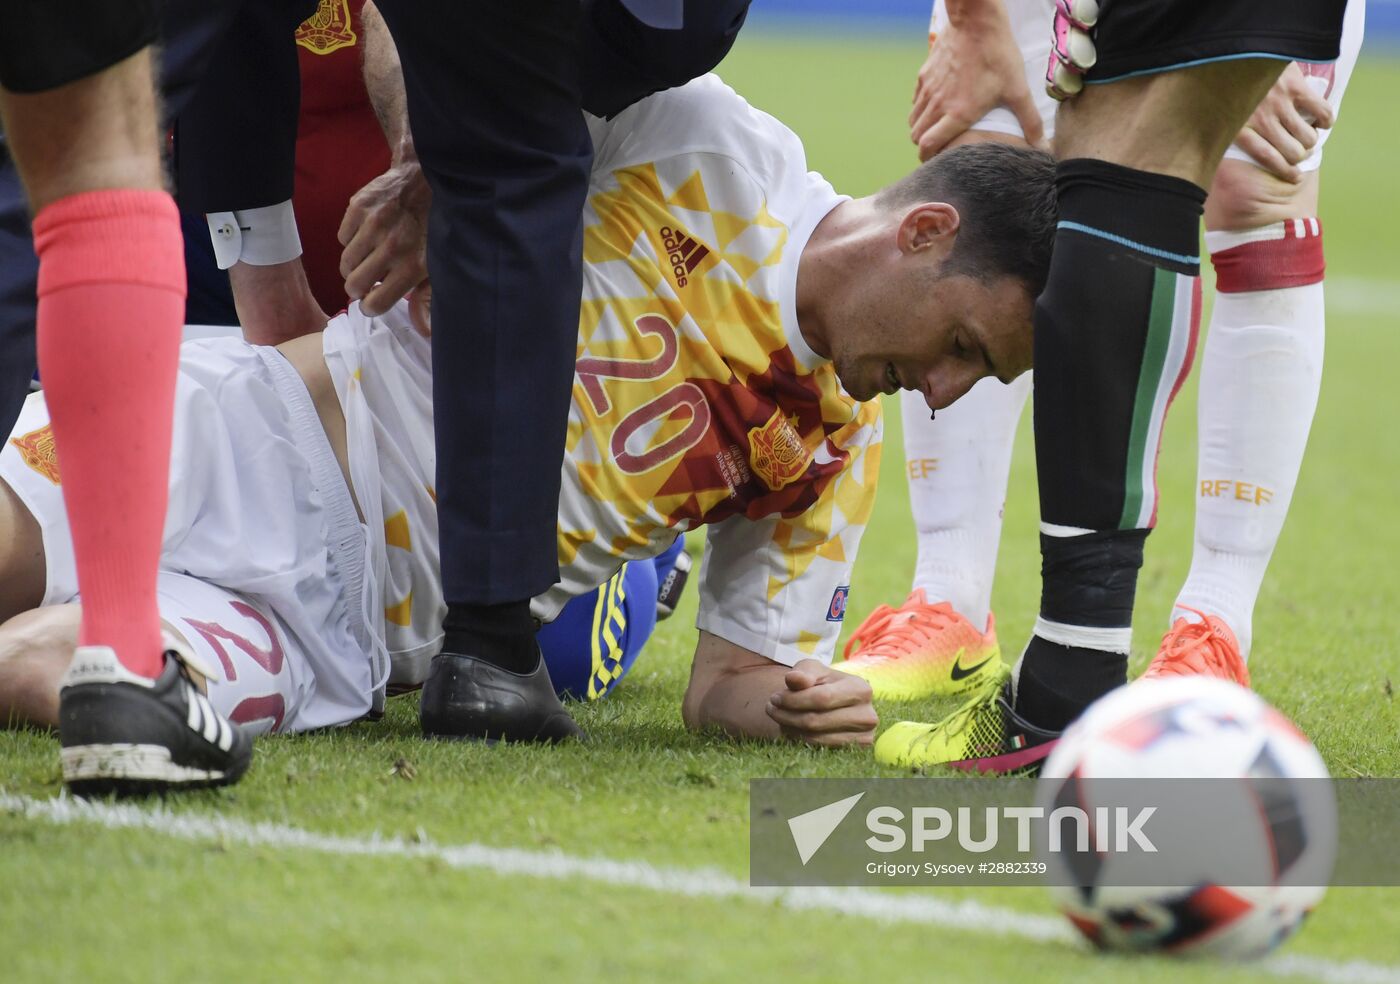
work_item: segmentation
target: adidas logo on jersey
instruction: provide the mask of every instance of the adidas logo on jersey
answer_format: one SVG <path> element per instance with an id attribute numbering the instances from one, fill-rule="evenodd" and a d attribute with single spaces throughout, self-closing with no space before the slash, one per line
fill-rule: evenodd
<path id="1" fill-rule="evenodd" d="M 688 279 L 702 259 L 710 252 L 709 248 L 680 231 L 664 225 L 660 230 L 663 245 L 678 287 L 686 286 Z"/>

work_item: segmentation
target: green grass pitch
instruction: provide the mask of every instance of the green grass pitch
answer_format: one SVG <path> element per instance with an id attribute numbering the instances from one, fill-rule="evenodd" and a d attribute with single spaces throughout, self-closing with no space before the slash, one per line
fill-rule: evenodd
<path id="1" fill-rule="evenodd" d="M 1302 978 L 1400 980 L 1400 889 L 1336 889 L 1273 963 L 1240 967 L 1098 957 L 1073 941 L 1036 935 L 1052 912 L 1039 889 L 901 890 L 894 899 L 968 903 L 967 928 L 866 918 L 832 909 L 795 911 L 774 902 L 609 884 L 590 869 L 552 878 L 457 866 L 430 852 L 418 857 L 346 856 L 216 834 L 202 838 L 27 819 L 16 805 L 59 793 L 56 741 L 46 735 L 0 732 L 0 979 L 9 981 L 298 980 L 586 981 L 783 979 L 790 982 L 935 980 L 1150 981 Z M 194 795 L 169 804 L 173 814 L 279 824 L 358 840 L 376 833 L 411 843 L 479 844 L 747 876 L 747 780 L 751 777 L 888 775 L 867 754 L 741 744 L 686 733 L 678 711 L 693 642 L 694 590 L 613 697 L 577 712 L 593 741 L 559 749 L 426 745 L 417 735 L 414 701 L 395 701 L 385 721 L 328 734 L 263 740 L 250 776 L 231 792 Z M 1310 733 L 1336 776 L 1400 776 L 1400 717 L 1390 684 L 1400 684 L 1400 525 L 1392 515 L 1400 473 L 1400 387 L 1393 381 L 1400 362 L 1400 211 L 1392 179 L 1400 147 L 1391 98 L 1400 88 L 1400 62 L 1364 60 L 1352 81 L 1325 167 L 1323 205 L 1330 265 L 1327 371 L 1308 461 L 1257 611 L 1253 667 L 1257 689 Z M 754 103 L 782 118 L 806 140 L 811 164 L 849 194 L 869 193 L 914 164 L 904 122 L 924 39 L 794 38 L 756 32 L 743 36 L 721 73 Z M 1146 664 L 1190 560 L 1194 442 L 1194 378 L 1170 418 L 1161 459 L 1162 511 L 1141 581 L 1133 672 Z M 849 628 L 878 603 L 903 598 L 914 560 L 896 405 L 891 404 L 881 497 L 854 580 Z M 1039 600 L 1034 480 L 1028 425 L 1023 425 L 1011 481 L 995 606 L 1008 656 L 1024 643 Z M 940 708 L 881 708 L 886 719 Z"/>

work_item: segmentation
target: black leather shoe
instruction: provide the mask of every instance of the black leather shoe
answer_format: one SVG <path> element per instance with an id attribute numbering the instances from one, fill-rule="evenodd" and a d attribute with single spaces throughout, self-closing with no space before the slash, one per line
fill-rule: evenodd
<path id="1" fill-rule="evenodd" d="M 533 672 L 522 674 L 509 671 L 472 655 L 444 652 L 434 657 L 422 690 L 420 705 L 421 728 L 426 737 L 458 739 L 555 742 L 570 738 L 585 738 L 584 733 L 565 710 L 555 692 L 542 657 Z"/>

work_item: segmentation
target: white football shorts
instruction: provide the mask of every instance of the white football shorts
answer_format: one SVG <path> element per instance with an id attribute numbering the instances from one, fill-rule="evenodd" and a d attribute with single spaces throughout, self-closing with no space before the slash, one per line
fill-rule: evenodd
<path id="1" fill-rule="evenodd" d="M 250 346 L 239 339 L 209 339 L 182 345 L 176 396 L 168 514 L 162 547 L 159 601 L 162 616 L 217 673 L 209 694 L 219 711 L 259 732 L 304 730 L 348 723 L 370 712 L 376 688 L 387 676 L 387 665 L 377 667 L 364 613 L 366 538 L 350 494 L 302 380 L 276 349 Z M 43 393 L 29 396 L 12 436 L 0 453 L 0 474 L 35 516 L 42 530 L 47 570 L 44 606 L 79 600 L 76 569 Z"/>

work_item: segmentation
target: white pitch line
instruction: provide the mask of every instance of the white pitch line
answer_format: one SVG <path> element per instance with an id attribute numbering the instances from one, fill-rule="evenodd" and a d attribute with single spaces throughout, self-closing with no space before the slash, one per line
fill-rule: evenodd
<path id="1" fill-rule="evenodd" d="M 90 824 L 110 829 L 140 829 L 191 842 L 212 842 L 344 856 L 406 858 L 432 858 L 451 868 L 553 880 L 581 880 L 701 899 L 751 901 L 801 912 L 814 911 L 866 918 L 883 924 L 902 923 L 963 930 L 979 934 L 1015 938 L 1041 943 L 1078 944 L 1077 938 L 1063 920 L 969 901 L 944 901 L 927 894 L 914 895 L 848 887 L 756 888 L 718 869 L 684 869 L 652 865 L 647 862 L 576 856 L 553 850 L 540 851 L 469 844 L 450 846 L 373 835 L 363 838 L 326 835 L 286 825 L 250 822 L 218 815 L 175 813 L 165 809 L 86 801 L 65 796 L 42 800 L 0 792 L 0 810 L 30 820 L 60 825 Z M 1302 977 L 1334 984 L 1400 984 L 1400 969 L 1361 961 L 1339 962 L 1299 955 L 1284 955 L 1257 964 L 1255 968 L 1277 977 Z"/>

